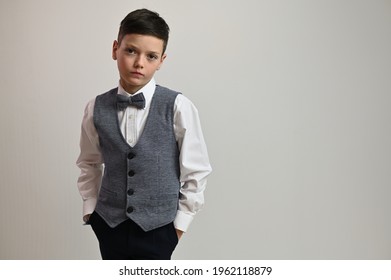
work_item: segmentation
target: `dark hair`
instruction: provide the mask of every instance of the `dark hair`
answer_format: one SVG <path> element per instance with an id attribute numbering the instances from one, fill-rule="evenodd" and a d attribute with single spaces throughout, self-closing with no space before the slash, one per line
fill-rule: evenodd
<path id="1" fill-rule="evenodd" d="M 165 21 L 158 13 L 151 11 L 147 9 L 140 9 L 130 12 L 121 22 L 120 27 L 118 35 L 118 43 L 120 44 L 122 39 L 125 35 L 130 34 L 150 35 L 158 38 L 163 40 L 163 53 L 165 52 L 167 45 L 170 31 L 169 27 Z"/>

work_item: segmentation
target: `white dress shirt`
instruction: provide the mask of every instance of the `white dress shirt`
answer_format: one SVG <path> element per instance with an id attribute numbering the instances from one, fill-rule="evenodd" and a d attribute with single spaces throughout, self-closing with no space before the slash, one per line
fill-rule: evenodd
<path id="1" fill-rule="evenodd" d="M 207 181 L 207 177 L 212 170 L 210 165 L 206 146 L 204 140 L 197 109 L 190 100 L 181 94 L 179 94 L 176 99 L 174 105 L 174 131 L 180 154 L 179 158 L 180 166 L 180 180 L 181 184 L 179 204 L 177 213 L 174 223 L 175 228 L 183 231 L 187 230 L 194 216 L 202 207 L 204 203 L 204 191 Z M 97 201 L 101 182 L 103 166 L 104 164 L 99 144 L 99 138 L 93 122 L 93 114 L 95 101 L 95 97 L 86 106 L 81 128 L 80 149 L 81 151 L 76 163 L 81 170 L 81 173 L 78 180 L 78 188 L 83 200 L 83 219 L 94 211 Z M 156 84 L 154 78 L 134 95 L 143 92 L 146 101 L 146 105 L 144 109 L 138 109 L 132 106 L 128 106 L 126 110 L 118 112 L 119 123 L 122 134 L 130 146 L 134 146 L 142 133 L 148 116 L 150 105 L 155 89 Z M 118 89 L 118 94 L 130 96 L 119 84 Z"/>

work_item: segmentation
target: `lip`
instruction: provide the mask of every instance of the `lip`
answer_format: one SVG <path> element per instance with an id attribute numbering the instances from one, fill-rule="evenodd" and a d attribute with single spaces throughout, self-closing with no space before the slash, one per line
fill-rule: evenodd
<path id="1" fill-rule="evenodd" d="M 142 77 L 145 75 L 139 72 L 135 71 L 130 73 L 132 74 L 131 75 L 135 76 Z"/>

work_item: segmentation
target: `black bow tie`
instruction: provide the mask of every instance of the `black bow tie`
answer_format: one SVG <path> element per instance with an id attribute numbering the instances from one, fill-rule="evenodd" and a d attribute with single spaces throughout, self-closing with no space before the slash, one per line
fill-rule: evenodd
<path id="1" fill-rule="evenodd" d="M 118 110 L 123 110 L 127 108 L 129 106 L 134 106 L 140 109 L 143 109 L 145 106 L 145 99 L 143 93 L 139 93 L 139 94 L 132 96 L 128 97 L 124 95 L 118 94 L 117 97 L 117 106 Z"/>

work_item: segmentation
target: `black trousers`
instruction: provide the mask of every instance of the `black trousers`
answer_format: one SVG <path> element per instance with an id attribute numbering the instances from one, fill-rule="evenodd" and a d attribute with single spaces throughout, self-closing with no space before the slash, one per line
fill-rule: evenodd
<path id="1" fill-rule="evenodd" d="M 174 227 L 172 223 L 150 231 L 146 232 L 135 223 L 129 219 L 114 228 L 112 228 L 102 219 L 98 213 L 92 212 L 89 222 L 98 240 L 102 259 L 107 260 L 122 260 L 126 259 L 143 260 L 169 260 L 178 242 L 178 238 Z"/>

